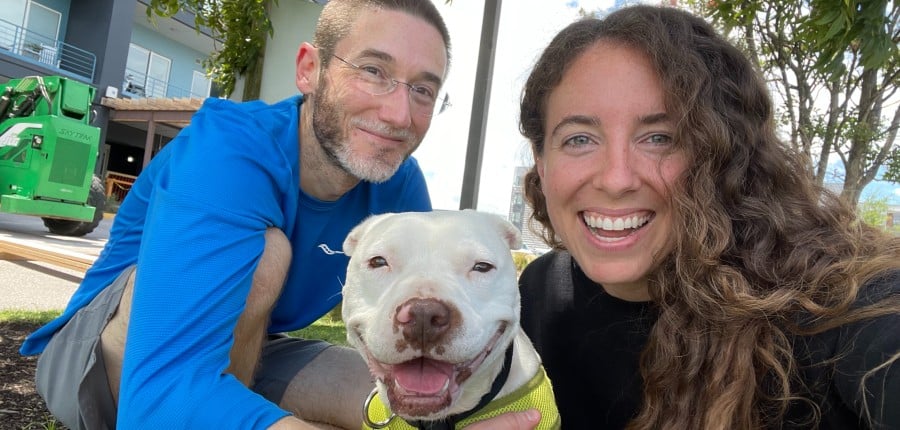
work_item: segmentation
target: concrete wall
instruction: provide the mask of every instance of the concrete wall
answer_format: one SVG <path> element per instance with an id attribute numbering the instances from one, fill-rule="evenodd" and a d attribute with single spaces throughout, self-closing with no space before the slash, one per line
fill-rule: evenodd
<path id="1" fill-rule="evenodd" d="M 312 42 L 313 34 L 322 6 L 305 1 L 279 1 L 279 7 L 269 13 L 275 30 L 272 39 L 267 41 L 260 99 L 272 103 L 299 93 L 295 84 L 295 61 L 298 48 L 302 42 Z M 236 88 L 235 94 L 242 94 Z"/>

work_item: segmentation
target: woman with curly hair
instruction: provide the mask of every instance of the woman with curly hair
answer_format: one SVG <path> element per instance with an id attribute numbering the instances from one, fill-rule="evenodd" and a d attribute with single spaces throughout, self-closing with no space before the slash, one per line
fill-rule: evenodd
<path id="1" fill-rule="evenodd" d="M 670 7 L 635 6 L 621 9 L 603 19 L 582 19 L 561 31 L 544 51 L 528 79 L 521 103 L 520 129 L 531 142 L 536 164 L 526 177 L 526 195 L 545 238 L 555 249 L 529 265 L 521 277 L 523 325 L 544 359 L 566 428 L 697 429 L 817 428 L 828 429 L 900 429 L 900 241 L 862 223 L 851 208 L 815 184 L 808 172 L 808 160 L 790 150 L 776 135 L 772 104 L 764 82 L 746 56 L 699 18 Z"/>

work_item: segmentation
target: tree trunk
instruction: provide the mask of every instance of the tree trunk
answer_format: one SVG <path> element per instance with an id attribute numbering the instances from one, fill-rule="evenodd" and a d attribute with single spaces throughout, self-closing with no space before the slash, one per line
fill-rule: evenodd
<path id="1" fill-rule="evenodd" d="M 244 84 L 242 96 L 242 101 L 258 100 L 260 95 L 264 57 L 264 48 L 259 57 L 248 67 L 244 76 Z"/>
<path id="2" fill-rule="evenodd" d="M 265 57 L 265 50 L 269 36 L 269 34 L 265 34 L 262 39 L 259 55 L 251 65 L 249 65 L 244 75 L 244 85 L 242 97 L 243 101 L 255 100 L 259 99 L 263 74 L 263 68 Z M 265 4 L 266 14 L 270 16 L 272 8 L 272 2 L 267 0 Z"/>
<path id="3" fill-rule="evenodd" d="M 863 71 L 861 78 L 861 87 L 859 103 L 859 110 L 855 132 L 851 136 L 851 145 L 845 166 L 846 173 L 843 190 L 841 195 L 847 203 L 857 206 L 863 188 L 873 180 L 866 178 L 869 161 L 869 152 L 871 148 L 871 140 L 878 126 L 880 108 L 878 104 L 878 95 L 876 91 L 877 70 L 869 69 Z"/>

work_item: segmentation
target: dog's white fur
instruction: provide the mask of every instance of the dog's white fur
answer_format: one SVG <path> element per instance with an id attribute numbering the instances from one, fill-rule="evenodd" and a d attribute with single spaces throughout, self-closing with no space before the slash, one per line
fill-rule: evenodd
<path id="1" fill-rule="evenodd" d="M 343 245 L 343 251 L 351 257 L 343 292 L 343 314 L 349 343 L 360 352 L 375 377 L 381 397 L 393 412 L 404 418 L 432 420 L 467 411 L 475 407 L 500 372 L 508 345 L 514 341 L 514 357 L 508 377 L 497 397 L 501 397 L 526 383 L 539 370 L 540 358 L 519 326 L 520 304 L 516 271 L 510 250 L 520 247 L 520 233 L 511 223 L 496 215 L 471 210 L 377 215 L 369 218 L 351 231 Z M 397 387 L 391 373 L 392 366 L 422 357 L 455 364 L 455 372 L 446 391 L 424 400 Z M 405 321 L 408 300 L 415 298 L 444 304 L 450 311 L 450 323 L 445 336 L 433 343 L 410 344 L 397 320 Z M 457 386 L 453 381 L 460 378 L 460 372 L 472 374 Z M 487 353 L 480 365 L 471 362 L 483 352 Z"/>

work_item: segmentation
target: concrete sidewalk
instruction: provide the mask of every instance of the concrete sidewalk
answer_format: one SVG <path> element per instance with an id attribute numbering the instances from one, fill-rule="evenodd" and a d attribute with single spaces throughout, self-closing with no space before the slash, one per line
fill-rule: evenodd
<path id="1" fill-rule="evenodd" d="M 0 258 L 0 310 L 62 310 L 81 281 L 84 273 L 47 263 L 24 260 L 16 257 L 4 256 Z M 112 221 L 112 216 L 107 216 L 95 231 L 83 237 L 75 238 L 50 234 L 43 225 L 43 221 L 36 217 L 0 213 L 0 237 L 9 237 L 17 240 L 37 242 L 43 245 L 65 251 L 97 256 L 105 244 Z"/>
<path id="2" fill-rule="evenodd" d="M 18 260 L 0 260 L 0 311 L 7 310 L 26 310 L 30 311 L 45 310 L 60 310 L 64 309 L 69 299 L 81 281 L 81 273 L 38 262 Z"/>

